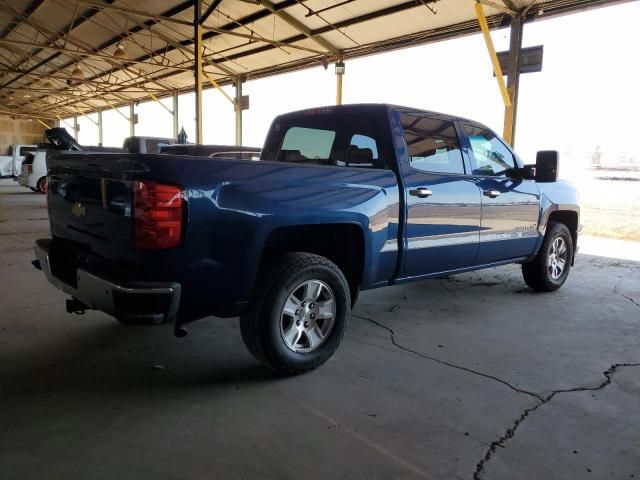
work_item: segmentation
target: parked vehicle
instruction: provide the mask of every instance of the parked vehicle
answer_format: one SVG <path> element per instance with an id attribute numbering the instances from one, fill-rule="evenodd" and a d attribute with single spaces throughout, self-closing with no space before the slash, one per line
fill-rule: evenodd
<path id="1" fill-rule="evenodd" d="M 73 297 L 67 301 L 67 311 L 102 310 L 124 323 L 175 322 L 175 335 L 186 335 L 185 323 L 209 315 L 224 317 L 239 316 L 244 343 L 255 357 L 282 374 L 296 374 L 316 368 L 331 356 L 340 343 L 359 291 L 511 263 L 521 263 L 525 282 L 535 290 L 549 292 L 562 287 L 573 263 L 578 233 L 579 211 L 575 187 L 557 178 L 558 153 L 551 151 L 538 152 L 536 165 L 527 165 L 490 129 L 472 120 L 389 105 L 355 105 L 320 108 L 282 115 L 274 119 L 259 162 L 164 155 L 130 155 L 75 152 L 50 155 L 48 203 L 52 238 L 36 241 L 36 263 L 51 283 Z"/>
<path id="2" fill-rule="evenodd" d="M 44 131 L 52 145 L 52 149 L 63 150 L 90 151 L 95 152 L 112 152 L 135 153 L 159 153 L 163 147 L 174 144 L 176 140 L 171 138 L 140 136 L 133 136 L 125 138 L 122 147 L 88 146 L 80 145 L 68 132 L 64 127 L 56 127 Z"/>
<path id="3" fill-rule="evenodd" d="M 19 184 L 28 188 L 35 192 L 46 194 L 48 185 L 47 176 L 47 151 L 52 150 L 67 150 L 84 151 L 88 148 L 79 145 L 75 139 L 62 127 L 55 127 L 44 131 L 50 144 L 41 144 L 35 147 L 26 153 L 19 172 L 17 178 Z"/>
<path id="4" fill-rule="evenodd" d="M 23 162 L 22 163 L 21 171 L 17 179 L 19 184 L 30 189 L 35 192 L 39 192 L 43 194 L 47 194 L 47 165 L 46 161 L 47 157 L 47 150 L 43 149 L 38 150 L 27 153 Z"/>
<path id="5" fill-rule="evenodd" d="M 20 184 L 31 189 L 35 192 L 46 194 L 47 190 L 47 166 L 46 159 L 48 150 L 62 150 L 119 153 L 131 153 L 123 147 L 87 146 L 81 145 L 69 134 L 65 128 L 59 127 L 50 129 L 44 131 L 50 143 L 39 145 L 26 154 L 22 163 L 22 167 L 17 179 Z M 135 150 L 150 148 L 155 148 L 153 142 L 160 139 L 148 137 L 128 137 L 124 143 L 129 145 L 129 147 Z"/>
<path id="6" fill-rule="evenodd" d="M 0 156 L 0 178 L 8 178 L 15 177 L 20 174 L 22 162 L 26 153 L 30 151 L 35 151 L 38 147 L 35 145 L 31 145 L 15 144 L 8 147 L 7 153 L 3 156 Z"/>
<path id="7" fill-rule="evenodd" d="M 137 136 L 133 136 L 125 139 L 123 143 L 123 148 L 130 153 L 159 153 L 163 147 L 174 144 L 177 140 L 170 138 Z"/>

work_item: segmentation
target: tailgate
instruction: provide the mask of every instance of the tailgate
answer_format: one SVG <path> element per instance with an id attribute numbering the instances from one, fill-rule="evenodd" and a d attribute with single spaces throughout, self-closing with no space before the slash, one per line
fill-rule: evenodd
<path id="1" fill-rule="evenodd" d="M 88 246 L 90 250 L 109 258 L 120 258 L 133 247 L 133 196 L 132 187 L 133 179 L 142 166 L 123 154 L 88 154 L 83 152 L 73 153 L 51 153 L 47 159 L 49 173 L 48 204 L 52 235 Z"/>

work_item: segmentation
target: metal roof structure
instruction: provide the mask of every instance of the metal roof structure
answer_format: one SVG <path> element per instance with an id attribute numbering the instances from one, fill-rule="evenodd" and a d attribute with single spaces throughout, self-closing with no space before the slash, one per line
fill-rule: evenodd
<path id="1" fill-rule="evenodd" d="M 29 115 L 44 118 L 77 115 L 194 90 L 194 0 L 0 0 L 0 113 Z M 460 36 L 480 31 L 474 10 L 475 0 L 208 0 L 200 2 L 202 38 L 203 83 L 222 85 L 315 66 L 366 55 Z M 511 15 L 518 15 L 526 21 L 622 2 L 618 0 L 482 0 L 490 28 L 509 26 Z"/>

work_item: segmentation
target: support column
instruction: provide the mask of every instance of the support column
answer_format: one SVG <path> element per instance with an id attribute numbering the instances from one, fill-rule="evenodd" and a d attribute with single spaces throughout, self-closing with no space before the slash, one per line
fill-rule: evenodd
<path id="1" fill-rule="evenodd" d="M 505 106 L 504 125 L 503 138 L 513 147 L 515 143 L 516 122 L 521 61 L 523 25 L 522 17 L 517 16 L 512 18 L 510 29 L 510 44 L 507 76 L 507 89 L 511 102 L 511 106 Z"/>
<path id="2" fill-rule="evenodd" d="M 79 129 L 78 120 L 77 116 L 74 116 L 73 119 L 74 121 L 73 126 L 74 134 L 74 138 L 76 141 L 77 143 L 78 139 L 78 135 Z"/>
<path id="3" fill-rule="evenodd" d="M 129 106 L 129 112 L 130 132 L 130 136 L 135 136 L 135 107 L 133 103 L 132 102 Z"/>
<path id="4" fill-rule="evenodd" d="M 178 92 L 174 90 L 173 95 L 173 109 L 172 113 L 173 127 L 173 137 L 175 140 L 178 136 L 179 130 L 179 125 L 178 110 L 179 106 L 178 101 Z"/>
<path id="5" fill-rule="evenodd" d="M 505 107 L 510 107 L 511 103 L 501 68 L 493 43 L 490 33 L 490 31 L 484 12 L 483 8 L 481 3 L 477 2 L 475 5 L 476 14 L 479 25 L 481 29 L 493 68 L 494 72 Z"/>
<path id="6" fill-rule="evenodd" d="M 345 72 L 345 65 L 341 57 L 335 65 L 335 70 L 337 82 L 336 85 L 336 105 L 341 105 L 342 103 L 343 80 L 343 76 Z"/>
<path id="7" fill-rule="evenodd" d="M 235 88 L 236 92 L 234 105 L 235 115 L 235 145 L 242 145 L 242 79 L 238 76 L 235 81 Z"/>
<path id="8" fill-rule="evenodd" d="M 99 146 L 103 146 L 103 123 L 102 110 L 98 110 L 97 114 L 98 122 L 98 144 Z"/>
<path id="9" fill-rule="evenodd" d="M 203 141 L 202 124 L 202 43 L 201 7 L 201 0 L 194 0 L 194 47 L 195 59 L 194 71 L 195 93 L 195 113 L 196 143 L 201 145 Z"/>

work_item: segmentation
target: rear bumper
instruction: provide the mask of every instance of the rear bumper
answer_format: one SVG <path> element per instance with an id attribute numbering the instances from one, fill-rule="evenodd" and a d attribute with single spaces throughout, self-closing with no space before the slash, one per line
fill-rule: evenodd
<path id="1" fill-rule="evenodd" d="M 157 324 L 175 321 L 181 299 L 181 284 L 172 282 L 129 282 L 125 284 L 118 284 L 102 278 L 79 267 L 76 272 L 76 285 L 71 285 L 57 278 L 52 272 L 47 241 L 38 241 L 35 246 L 35 254 L 39 268 L 43 271 L 48 281 L 57 288 L 70 295 L 84 304 L 89 308 L 99 310 L 130 323 L 149 324 Z"/>

